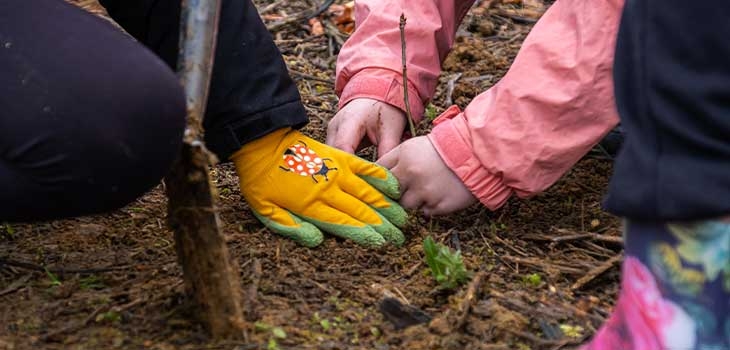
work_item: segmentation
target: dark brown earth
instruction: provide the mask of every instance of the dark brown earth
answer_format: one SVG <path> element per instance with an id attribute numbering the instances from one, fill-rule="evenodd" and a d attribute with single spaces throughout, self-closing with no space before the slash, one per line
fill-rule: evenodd
<path id="1" fill-rule="evenodd" d="M 459 214 L 431 219 L 414 215 L 406 232 L 409 239 L 403 247 L 369 250 L 330 236 L 318 249 L 303 248 L 266 230 L 250 213 L 240 195 L 235 173 L 230 165 L 220 165 L 213 170 L 221 198 L 220 209 L 230 250 L 240 268 L 248 325 L 243 340 L 219 342 L 210 341 L 194 319 L 185 298 L 171 233 L 166 227 L 166 201 L 160 186 L 123 209 L 106 215 L 35 224 L 0 225 L 0 349 L 516 349 L 548 349 L 571 348 L 590 337 L 609 314 L 619 285 L 617 264 L 598 276 L 591 274 L 604 262 L 617 260 L 621 253 L 619 220 L 601 210 L 600 202 L 611 172 L 611 161 L 590 154 L 548 191 L 529 200 L 513 200 L 495 213 L 476 206 Z M 447 108 L 449 99 L 462 107 L 504 75 L 534 19 L 520 12 L 520 1 L 488 7 L 480 1 L 464 21 L 454 49 L 447 61 L 430 113 L 432 117 Z M 316 6 L 306 1 L 288 1 L 264 13 L 289 66 L 299 86 L 312 121 L 305 131 L 322 140 L 327 120 L 337 111 L 332 81 L 336 50 L 346 36 L 327 26 L 325 36 L 311 36 L 306 19 L 291 20 Z M 462 252 L 467 267 L 476 274 L 473 282 L 450 291 L 439 289 L 424 263 L 422 241 L 428 235 Z M 398 330 L 379 310 L 378 304 L 389 295 L 434 319 L 429 323 Z M 463 73 L 451 89 L 456 73 Z M 419 132 L 428 132 L 425 122 Z M 269 4 L 260 0 L 259 9 Z"/>

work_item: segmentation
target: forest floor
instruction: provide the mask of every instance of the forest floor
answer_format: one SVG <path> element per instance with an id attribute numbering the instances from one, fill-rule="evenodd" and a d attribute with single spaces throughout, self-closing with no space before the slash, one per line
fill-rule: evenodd
<path id="1" fill-rule="evenodd" d="M 231 165 L 219 165 L 213 171 L 220 197 L 220 212 L 229 249 L 239 267 L 248 324 L 243 341 L 213 342 L 195 321 L 185 297 L 171 232 L 166 228 L 166 199 L 160 186 L 121 210 L 104 215 L 33 224 L 0 225 L 0 349 L 496 349 L 569 349 L 589 339 L 610 313 L 618 288 L 621 247 L 620 221 L 600 208 L 612 167 L 611 159 L 593 151 L 546 192 L 527 200 L 513 200 L 495 213 L 476 206 L 456 215 L 434 218 L 415 216 L 405 231 L 408 238 L 404 246 L 370 250 L 330 236 L 316 249 L 304 248 L 267 230 L 252 215 L 240 195 L 236 175 Z M 548 3 L 524 0 L 489 5 L 479 0 L 460 27 L 454 48 L 446 61 L 436 96 L 426 113 L 432 119 L 452 103 L 462 106 L 500 79 L 505 74 L 528 31 Z M 333 82 L 336 53 L 347 35 L 339 31 L 326 12 L 319 17 L 325 33 L 314 31 L 305 15 L 318 5 L 307 1 L 261 1 L 256 2 L 300 89 L 311 121 L 304 131 L 321 140 L 337 105 Z M 474 273 L 472 281 L 452 290 L 441 289 L 428 272 L 421 243 L 426 236 L 460 251 L 467 268 Z M 404 328 L 398 327 L 393 320 L 418 314 L 427 322 Z M 391 303 L 382 303 L 385 297 L 394 298 L 404 305 L 405 314 L 395 314 Z M 421 134 L 429 131 L 428 119 L 417 128 Z M 367 149 L 361 156 L 372 158 Z"/>

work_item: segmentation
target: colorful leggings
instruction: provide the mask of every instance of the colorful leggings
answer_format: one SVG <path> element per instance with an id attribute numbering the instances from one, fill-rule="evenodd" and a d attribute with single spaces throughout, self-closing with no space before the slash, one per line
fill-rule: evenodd
<path id="1" fill-rule="evenodd" d="M 718 221 L 705 221 L 689 224 L 674 224 L 631 222 L 627 223 L 625 233 L 625 258 L 622 270 L 621 292 L 612 315 L 584 350 L 725 350 L 730 349 L 730 220 Z"/>

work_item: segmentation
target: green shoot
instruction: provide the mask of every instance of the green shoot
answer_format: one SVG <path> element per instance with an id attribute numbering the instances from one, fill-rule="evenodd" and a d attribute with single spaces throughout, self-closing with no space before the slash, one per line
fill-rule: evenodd
<path id="1" fill-rule="evenodd" d="M 264 322 L 258 321 L 254 323 L 255 330 L 259 332 L 268 332 L 270 335 L 267 346 L 267 350 L 276 350 L 280 349 L 278 344 L 277 339 L 286 339 L 287 335 L 284 329 L 280 327 L 270 325 Z"/>
<path id="2" fill-rule="evenodd" d="M 425 110 L 424 114 L 425 118 L 429 121 L 433 121 L 437 116 L 437 111 L 436 107 L 432 104 L 429 103 L 426 107 Z"/>
<path id="3" fill-rule="evenodd" d="M 271 332 L 274 337 L 280 339 L 285 339 L 287 336 L 286 332 L 280 327 L 275 327 L 271 329 Z"/>
<path id="4" fill-rule="evenodd" d="M 533 274 L 526 275 L 522 277 L 523 283 L 524 283 L 533 287 L 538 287 L 542 282 L 542 280 L 540 274 L 536 273 L 531 273 Z"/>
<path id="5" fill-rule="evenodd" d="M 0 223 L 0 235 L 4 235 L 8 237 L 10 240 L 14 239 L 15 230 L 10 224 L 6 223 L 2 223 L 1 225 Z"/>
<path id="6" fill-rule="evenodd" d="M 560 324 L 559 327 L 565 336 L 572 338 L 581 338 L 583 335 L 584 330 L 582 326 L 576 325 L 575 326 L 567 324 Z"/>
<path id="7" fill-rule="evenodd" d="M 270 338 L 267 344 L 266 350 L 279 350 L 280 348 L 275 338 Z"/>
<path id="8" fill-rule="evenodd" d="M 58 277 L 46 268 L 44 268 L 46 274 L 50 280 L 51 282 L 51 286 L 60 286 L 62 283 Z"/>
<path id="9" fill-rule="evenodd" d="M 112 311 L 105 312 L 98 315 L 95 317 L 96 322 L 103 322 L 116 323 L 121 321 L 122 317 L 118 312 L 112 310 Z"/>
<path id="10" fill-rule="evenodd" d="M 441 288 L 448 289 L 452 289 L 465 282 L 470 278 L 470 273 L 466 269 L 460 251 L 453 252 L 451 249 L 439 243 L 436 243 L 430 236 L 424 239 L 423 246 L 427 265 L 430 267 L 431 273 L 435 280 L 440 284 Z"/>
<path id="11" fill-rule="evenodd" d="M 86 290 L 92 289 L 97 290 L 105 288 L 106 286 L 102 280 L 97 277 L 92 275 L 81 279 L 79 282 L 80 286 L 81 289 Z"/>

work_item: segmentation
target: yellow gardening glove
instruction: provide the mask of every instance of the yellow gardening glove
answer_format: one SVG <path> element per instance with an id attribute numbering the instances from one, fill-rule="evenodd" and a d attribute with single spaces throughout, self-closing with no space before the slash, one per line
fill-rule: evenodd
<path id="1" fill-rule="evenodd" d="M 394 200 L 400 197 L 398 182 L 388 170 L 376 164 L 316 141 L 295 130 L 285 127 L 245 145 L 231 157 L 236 167 L 240 180 L 241 191 L 256 217 L 273 231 L 290 238 L 308 247 L 318 246 L 323 240 L 323 231 L 369 246 L 380 246 L 388 242 L 398 245 L 404 243 L 404 236 L 398 228 L 405 226 L 407 214 Z"/>

